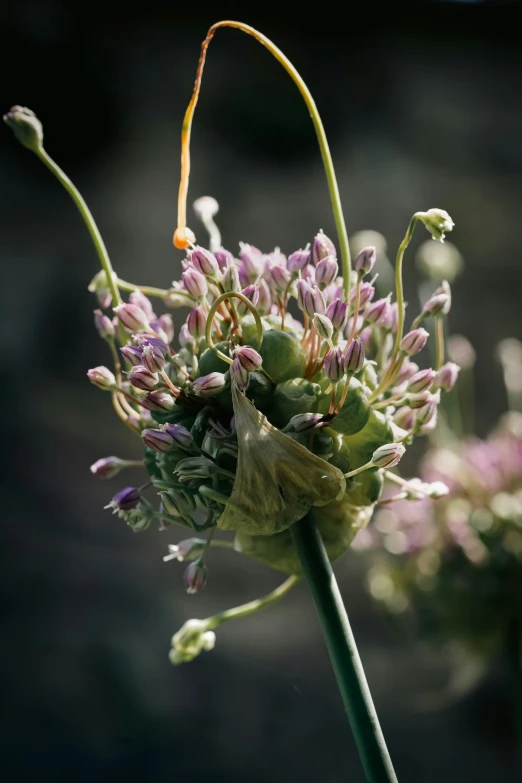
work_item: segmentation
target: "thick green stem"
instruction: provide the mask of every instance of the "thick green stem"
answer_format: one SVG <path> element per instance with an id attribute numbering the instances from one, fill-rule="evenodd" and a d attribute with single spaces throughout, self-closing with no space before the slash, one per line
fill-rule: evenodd
<path id="1" fill-rule="evenodd" d="M 102 267 L 106 274 L 107 282 L 113 298 L 113 306 L 121 304 L 122 300 L 115 280 L 115 276 L 107 250 L 95 221 L 86 203 L 78 190 L 72 182 L 58 165 L 51 158 L 42 147 L 36 153 L 39 158 L 52 173 L 69 194 L 74 202 L 88 230 L 98 255 Z"/>
<path id="2" fill-rule="evenodd" d="M 342 598 L 323 543 L 315 524 L 313 510 L 290 528 L 303 570 L 312 594 L 340 691 L 348 716 L 368 783 L 396 783 L 397 780 L 380 726 Z"/>

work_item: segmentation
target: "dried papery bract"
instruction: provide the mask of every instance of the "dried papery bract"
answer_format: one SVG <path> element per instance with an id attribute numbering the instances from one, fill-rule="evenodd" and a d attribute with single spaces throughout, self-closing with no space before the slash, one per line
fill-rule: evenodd
<path id="1" fill-rule="evenodd" d="M 272 426 L 247 398 L 232 384 L 232 395 L 239 448 L 239 454 L 234 487 L 226 508 L 218 523 L 220 528 L 246 532 L 255 535 L 271 535 L 285 529 L 305 515 L 312 506 L 323 506 L 343 495 L 346 486 L 344 476 L 339 470 Z"/>

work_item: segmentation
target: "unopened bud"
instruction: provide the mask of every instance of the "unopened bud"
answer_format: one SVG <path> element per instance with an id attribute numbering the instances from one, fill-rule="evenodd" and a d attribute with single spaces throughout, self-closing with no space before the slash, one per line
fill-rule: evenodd
<path id="1" fill-rule="evenodd" d="M 113 309 L 121 323 L 125 328 L 132 332 L 146 331 L 149 326 L 147 315 L 141 308 L 133 304 L 128 303 L 117 305 Z"/>
<path id="2" fill-rule="evenodd" d="M 257 248 L 245 243 L 240 243 L 240 251 L 239 256 L 243 264 L 244 271 L 250 282 L 255 282 L 262 273 L 265 265 L 265 259 L 263 253 Z"/>
<path id="3" fill-rule="evenodd" d="M 114 375 L 106 366 L 99 366 L 92 369 L 88 370 L 87 375 L 90 381 L 99 388 L 106 391 L 112 391 L 116 385 L 116 380 Z"/>
<path id="4" fill-rule="evenodd" d="M 442 390 L 449 393 L 455 386 L 461 368 L 455 362 L 447 362 L 439 369 L 434 382 L 434 387 Z"/>
<path id="5" fill-rule="evenodd" d="M 332 241 L 326 236 L 322 230 L 315 236 L 312 247 L 312 259 L 315 266 L 323 259 L 328 256 L 337 257 L 336 249 Z"/>
<path id="6" fill-rule="evenodd" d="M 186 324 L 188 332 L 195 340 L 199 341 L 205 334 L 207 318 L 202 306 L 198 306 L 189 313 Z"/>
<path id="7" fill-rule="evenodd" d="M 100 336 L 104 339 L 110 341 L 114 339 L 115 335 L 115 328 L 111 319 L 99 310 L 94 310 L 94 318 L 95 326 Z"/>
<path id="8" fill-rule="evenodd" d="M 165 365 L 165 357 L 166 353 L 164 349 L 158 345 L 147 343 L 143 345 L 142 356 L 143 364 L 153 373 L 157 373 L 162 371 Z"/>
<path id="9" fill-rule="evenodd" d="M 130 365 L 135 366 L 142 364 L 142 349 L 137 346 L 123 346 L 120 350 L 125 359 Z"/>
<path id="10" fill-rule="evenodd" d="M 440 391 L 435 394 L 431 395 L 429 400 L 421 407 L 416 410 L 416 421 L 418 426 L 424 426 L 431 422 L 436 421 L 438 406 L 440 399 Z"/>
<path id="11" fill-rule="evenodd" d="M 266 281 L 262 278 L 260 278 L 257 284 L 259 289 L 259 297 L 258 302 L 256 306 L 258 311 L 260 315 L 268 314 L 270 312 L 272 305 L 272 294 L 268 285 Z"/>
<path id="12" fill-rule="evenodd" d="M 207 580 L 207 570 L 202 559 L 198 558 L 189 564 L 184 574 L 184 581 L 187 594 L 195 594 L 201 591 L 205 587 Z"/>
<path id="13" fill-rule="evenodd" d="M 287 429 L 297 433 L 316 428 L 323 420 L 323 415 L 316 413 L 303 413 L 294 415 L 290 420 L 287 426 Z"/>
<path id="14" fill-rule="evenodd" d="M 422 316 L 424 317 L 428 316 L 433 317 L 444 314 L 449 310 L 448 306 L 450 303 L 450 297 L 444 293 L 439 293 L 431 296 L 425 303 L 422 309 Z"/>
<path id="15" fill-rule="evenodd" d="M 193 438 L 189 430 L 180 424 L 171 423 L 165 425 L 163 429 L 171 436 L 178 447 L 185 449 L 189 449 L 193 443 Z"/>
<path id="16" fill-rule="evenodd" d="M 159 377 L 157 373 L 149 370 L 146 366 L 141 364 L 139 365 L 133 366 L 127 375 L 128 380 L 135 388 L 146 391 L 152 391 L 157 385 L 159 381 Z"/>
<path id="17" fill-rule="evenodd" d="M 382 446 L 375 450 L 372 457 L 372 462 L 377 468 L 386 469 L 393 467 L 398 464 L 405 452 L 405 448 L 402 443 L 390 443 Z"/>
<path id="18" fill-rule="evenodd" d="M 364 320 L 373 325 L 378 326 L 385 324 L 387 320 L 390 308 L 390 302 L 386 297 L 370 304 L 364 312 Z"/>
<path id="19" fill-rule="evenodd" d="M 423 349 L 427 341 L 429 334 L 424 328 L 417 328 L 407 333 L 402 339 L 400 346 L 400 350 L 407 354 L 409 357 L 415 355 Z"/>
<path id="20" fill-rule="evenodd" d="M 213 278 L 217 278 L 219 271 L 219 265 L 214 255 L 209 251 L 197 245 L 190 254 L 190 260 L 197 271 L 198 271 L 206 277 Z"/>
<path id="21" fill-rule="evenodd" d="M 169 393 L 157 390 L 148 393 L 141 401 L 142 405 L 144 405 L 146 409 L 166 413 L 171 412 L 174 408 L 175 404 L 175 400 Z"/>
<path id="22" fill-rule="evenodd" d="M 426 391 L 430 389 L 437 374 L 435 371 L 430 368 L 430 369 L 421 370 L 417 372 L 409 379 L 408 386 L 408 392 L 414 393 L 418 393 Z"/>
<path id="23" fill-rule="evenodd" d="M 150 299 L 146 296 L 139 290 L 135 290 L 129 294 L 129 303 L 130 303 L 138 307 L 144 312 L 148 319 L 153 319 L 156 317 Z"/>
<path id="24" fill-rule="evenodd" d="M 409 405 L 412 409 L 417 410 L 421 408 L 427 404 L 432 400 L 433 396 L 429 391 L 423 391 L 416 393 L 408 394 L 407 401 Z"/>
<path id="25" fill-rule="evenodd" d="M 327 353 L 324 360 L 324 372 L 328 379 L 335 383 L 339 382 L 343 377 L 345 373 L 345 358 L 341 348 L 337 347 Z"/>
<path id="26" fill-rule="evenodd" d="M 393 416 L 393 422 L 399 427 L 408 431 L 413 430 L 416 420 L 416 412 L 406 405 L 396 410 Z"/>
<path id="27" fill-rule="evenodd" d="M 329 306 L 326 313 L 332 324 L 335 333 L 336 332 L 343 330 L 347 323 L 348 311 L 348 304 L 337 297 Z"/>
<path id="28" fill-rule="evenodd" d="M 273 264 L 267 267 L 274 285 L 275 290 L 280 293 L 283 293 L 287 288 L 291 280 L 291 273 L 285 267 L 280 264 Z"/>
<path id="29" fill-rule="evenodd" d="M 305 295 L 309 288 L 309 283 L 305 280 L 301 278 L 297 282 L 296 289 L 296 293 L 297 305 L 301 311 L 305 311 Z"/>
<path id="30" fill-rule="evenodd" d="M 312 320 L 315 313 L 325 314 L 326 310 L 325 301 L 323 295 L 317 286 L 313 285 L 314 286 L 308 286 L 304 294 L 304 311 Z"/>
<path id="31" fill-rule="evenodd" d="M 174 441 L 171 435 L 163 429 L 154 429 L 150 428 L 142 431 L 141 436 L 146 446 L 151 450 L 162 453 L 170 451 L 174 445 Z"/>
<path id="32" fill-rule="evenodd" d="M 228 264 L 233 263 L 234 259 L 233 254 L 229 251 L 221 247 L 214 251 L 214 255 L 220 269 L 223 270 Z"/>
<path id="33" fill-rule="evenodd" d="M 315 272 L 315 276 L 316 284 L 322 289 L 330 285 L 336 278 L 338 274 L 338 264 L 334 256 L 326 256 L 318 262 Z"/>
<path id="34" fill-rule="evenodd" d="M 316 330 L 318 335 L 323 339 L 327 340 L 331 340 L 333 333 L 333 327 L 332 323 L 329 318 L 325 315 L 315 313 L 313 320 L 314 326 Z"/>
<path id="35" fill-rule="evenodd" d="M 345 358 L 345 366 L 347 371 L 351 373 L 357 373 L 361 371 L 364 365 L 365 358 L 365 354 L 361 339 L 353 339 L 348 347 Z"/>
<path id="36" fill-rule="evenodd" d="M 182 279 L 186 289 L 191 296 L 195 299 L 200 299 L 206 296 L 208 292 L 208 285 L 205 276 L 193 266 L 187 265 L 182 274 Z"/>
<path id="37" fill-rule="evenodd" d="M 376 249 L 373 245 L 368 247 L 364 248 L 358 253 L 354 263 L 354 267 L 361 277 L 369 273 L 373 269 L 376 259 Z"/>
<path id="38" fill-rule="evenodd" d="M 221 280 L 222 285 L 225 292 L 241 292 L 241 283 L 240 283 L 238 266 L 234 262 L 230 264 L 223 270 Z"/>
<path id="39" fill-rule="evenodd" d="M 290 273 L 294 274 L 298 272 L 303 270 L 309 262 L 311 254 L 309 250 L 305 250 L 299 249 L 293 253 L 288 256 L 287 267 Z"/>
<path id="40" fill-rule="evenodd" d="M 15 105 L 3 116 L 4 121 L 14 134 L 16 139 L 24 146 L 34 152 L 40 151 L 43 146 L 43 128 L 35 113 L 26 107 Z"/>
<path id="41" fill-rule="evenodd" d="M 360 308 L 364 307 L 372 300 L 375 293 L 375 288 L 371 284 L 366 282 L 362 282 L 359 287 L 359 304 Z M 351 305 L 354 303 L 356 298 L 356 287 L 354 287 L 350 290 L 348 298 Z"/>
<path id="42" fill-rule="evenodd" d="M 250 380 L 250 375 L 247 369 L 243 366 L 238 358 L 235 358 L 230 368 L 231 377 L 239 389 L 244 392 L 247 388 Z"/>
<path id="43" fill-rule="evenodd" d="M 418 216 L 430 233 L 433 239 L 444 243 L 445 233 L 447 232 L 451 232 L 455 224 L 454 223 L 448 213 L 444 210 L 436 208 L 432 208 L 426 212 L 417 214 Z"/>
<path id="44" fill-rule="evenodd" d="M 258 369 L 262 366 L 262 358 L 258 352 L 250 346 L 240 346 L 235 349 L 235 356 L 247 371 L 252 372 Z"/>
<path id="45" fill-rule="evenodd" d="M 259 300 L 260 293 L 259 286 L 255 284 L 250 284 L 243 289 L 241 293 L 251 302 L 255 308 Z M 240 300 L 236 300 L 236 308 L 239 315 L 243 316 L 250 312 L 248 306 L 244 302 Z"/>
<path id="46" fill-rule="evenodd" d="M 217 372 L 212 372 L 193 381 L 192 386 L 193 393 L 197 396 L 213 396 L 220 393 L 225 388 L 226 384 L 225 374 Z"/>
<path id="47" fill-rule="evenodd" d="M 140 501 L 140 493 L 138 489 L 133 487 L 126 487 L 118 492 L 112 499 L 111 502 L 104 508 L 110 508 L 114 509 L 114 512 L 119 511 L 125 511 L 133 509 L 137 507 Z"/>
<path id="48" fill-rule="evenodd" d="M 99 478 L 105 479 L 109 479 L 115 476 L 127 465 L 126 461 L 120 459 L 114 456 L 109 456 L 98 460 L 89 467 L 92 474 Z"/>
<path id="49" fill-rule="evenodd" d="M 200 557 L 202 555 L 206 545 L 205 540 L 197 538 L 190 538 L 182 541 L 176 545 L 168 545 L 169 554 L 163 558 L 164 563 L 174 559 L 180 562 L 185 562 L 193 560 Z M 169 493 L 163 492 L 158 494 L 162 497 L 162 501 L 165 505 L 165 499 L 168 494 Z"/>

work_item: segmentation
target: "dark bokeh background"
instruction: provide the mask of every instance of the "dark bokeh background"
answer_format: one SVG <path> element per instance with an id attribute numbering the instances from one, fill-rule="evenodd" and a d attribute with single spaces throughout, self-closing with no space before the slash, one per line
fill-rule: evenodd
<path id="1" fill-rule="evenodd" d="M 190 616 L 204 616 L 275 587 L 278 576 L 229 552 L 213 554 L 208 589 L 197 598 L 183 595 L 180 566 L 160 561 L 176 532 L 136 535 L 102 508 L 118 486 L 93 480 L 87 466 L 104 454 L 139 457 L 140 447 L 113 417 L 108 398 L 87 383 L 85 370 L 109 360 L 92 327 L 92 298 L 85 290 L 98 262 L 74 207 L 45 169 L 2 128 L 0 132 L 2 265 L 2 377 L 4 440 L 0 583 L 3 643 L 0 647 L 3 719 L 0 735 L 3 778 L 9 782 L 28 779 L 162 782 L 184 777 L 212 782 L 357 781 L 363 780 L 309 597 L 303 587 L 273 610 L 219 630 L 216 649 L 188 666 L 173 669 L 167 658 L 170 636 Z M 151 0 L 135 11 L 110 0 L 86 4 L 45 0 L 27 0 L 2 6 L 1 86 L 2 109 L 16 102 L 32 107 L 43 120 L 48 151 L 63 165 L 91 205 L 120 276 L 139 283 L 166 285 L 179 273 L 181 255 L 171 247 L 179 171 L 179 129 L 192 86 L 200 43 L 209 25 L 220 18 L 238 18 L 260 28 L 283 49 L 305 77 L 321 110 L 335 159 L 349 230 L 376 229 L 396 248 L 414 211 L 437 206 L 447 209 L 457 224 L 453 239 L 466 259 L 466 273 L 455 286 L 451 328 L 467 335 L 479 349 L 477 372 L 478 427 L 484 433 L 506 405 L 493 347 L 502 336 L 520 336 L 522 158 L 521 53 L 513 3 L 390 3 L 388 11 L 371 2 L 335 11 L 333 4 L 316 4 L 287 15 L 283 8 L 182 5 Z M 191 198 L 212 193 L 221 203 L 220 223 L 225 244 L 234 250 L 239 240 L 290 251 L 305 244 L 320 227 L 334 236 L 327 191 L 311 124 L 295 87 L 256 42 L 231 30 L 220 32 L 211 47 L 193 134 Z M 336 568 L 391 751 L 401 782 L 515 780 L 508 687 L 501 659 L 481 687 L 437 710 L 413 710 L 425 693 L 442 692 L 448 673 L 439 656 L 398 631 L 365 597 L 359 560 L 351 555 Z M 414 292 L 412 253 L 406 265 L 409 296 Z"/>

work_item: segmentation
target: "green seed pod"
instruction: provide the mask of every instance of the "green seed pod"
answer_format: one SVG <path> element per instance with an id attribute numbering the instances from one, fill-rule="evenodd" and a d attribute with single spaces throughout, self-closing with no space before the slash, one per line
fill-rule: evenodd
<path id="1" fill-rule="evenodd" d="M 357 433 L 345 437 L 344 441 L 350 450 L 354 464 L 350 463 L 352 469 L 360 466 L 371 460 L 375 450 L 381 446 L 394 441 L 394 433 L 392 428 L 385 416 L 381 413 L 372 409 L 365 427 Z"/>
<path id="2" fill-rule="evenodd" d="M 293 378 L 293 379 L 285 381 L 276 387 L 268 416 L 271 423 L 280 428 L 284 427 L 294 415 L 312 412 L 318 397 L 321 393 L 321 388 L 318 383 L 313 383 L 303 378 Z"/>
<path id="3" fill-rule="evenodd" d="M 365 426 L 370 416 L 371 410 L 368 400 L 359 381 L 351 377 L 348 393 L 342 409 L 332 420 L 331 427 L 335 430 L 345 435 L 352 435 L 361 431 Z M 331 392 L 323 394 L 318 403 L 317 412 L 327 415 L 332 397 Z M 340 402 L 346 382 L 346 378 L 338 383 L 336 389 L 336 403 Z M 324 389 L 328 388 L 329 383 L 328 379 L 323 379 L 320 386 Z"/>
<path id="4" fill-rule="evenodd" d="M 383 473 L 376 468 L 371 468 L 347 480 L 346 496 L 347 502 L 357 506 L 367 506 L 375 504 L 379 499 L 383 485 Z M 332 449 L 333 453 L 329 460 L 333 465 L 345 473 L 364 465 L 367 461 L 361 451 L 354 446 L 350 447 L 348 443 L 348 438 L 336 433 L 329 427 L 323 433 L 332 436 Z"/>
<path id="5" fill-rule="evenodd" d="M 352 506 L 344 497 L 339 501 L 333 501 L 316 512 L 317 525 L 323 539 L 330 560 L 335 561 L 346 552 L 358 531 L 366 526 L 373 513 L 373 506 L 361 507 Z M 234 545 L 236 550 L 279 571 L 298 575 L 302 575 L 299 559 L 289 529 L 272 536 L 252 536 L 242 531 L 236 533 Z"/>
<path id="6" fill-rule="evenodd" d="M 306 363 L 306 357 L 299 341 L 291 334 L 278 330 L 269 330 L 264 333 L 262 345 L 258 350 L 263 359 L 263 368 L 276 384 L 292 378 L 301 378 L 305 375 Z"/>
<path id="7" fill-rule="evenodd" d="M 197 377 L 201 377 L 214 372 L 226 373 L 230 366 L 223 360 L 211 349 L 208 348 L 201 354 L 199 359 L 198 372 Z M 230 347 L 229 342 L 225 341 L 217 343 L 217 348 L 226 355 L 229 356 Z"/>

